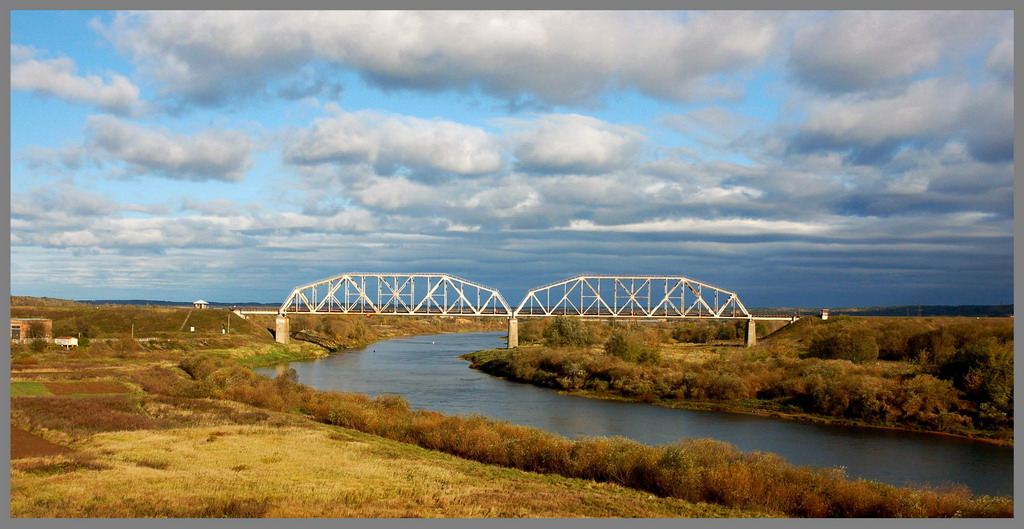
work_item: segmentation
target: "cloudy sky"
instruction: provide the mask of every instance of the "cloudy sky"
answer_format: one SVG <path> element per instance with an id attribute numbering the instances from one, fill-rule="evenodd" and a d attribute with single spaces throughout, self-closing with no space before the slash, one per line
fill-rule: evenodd
<path id="1" fill-rule="evenodd" d="M 14 11 L 10 22 L 11 185 L 11 294 L 84 299 L 144 299 L 281 302 L 294 286 L 344 272 L 447 272 L 500 289 L 513 304 L 531 287 L 583 273 L 679 274 L 732 290 L 750 307 L 1012 303 L 1013 282 L 1013 14 L 1005 11 L 711 12 L 96 12 Z"/>

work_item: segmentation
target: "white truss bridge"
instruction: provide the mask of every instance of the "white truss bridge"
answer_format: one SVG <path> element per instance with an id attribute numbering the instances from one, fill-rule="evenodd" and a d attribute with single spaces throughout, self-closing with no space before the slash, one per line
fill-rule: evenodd
<path id="1" fill-rule="evenodd" d="M 570 315 L 586 317 L 619 318 L 737 318 L 748 319 L 752 316 L 735 293 L 712 285 L 681 276 L 638 276 L 583 275 L 542 286 L 529 291 L 514 312 L 514 316 L 543 316 Z"/>
<path id="2" fill-rule="evenodd" d="M 239 309 L 234 312 L 242 316 L 253 314 L 277 314 L 277 339 L 286 343 L 289 332 L 287 315 L 306 314 L 316 315 L 351 314 L 405 316 L 422 316 L 503 317 L 509 319 L 509 347 L 517 345 L 517 317 L 573 316 L 587 318 L 672 319 L 726 319 L 795 321 L 797 316 L 755 315 L 749 312 L 735 292 L 682 276 L 636 275 L 581 275 L 532 289 L 513 310 L 499 291 L 471 281 L 444 273 L 345 273 L 296 287 L 276 311 Z M 747 345 L 754 344 L 753 325 L 748 325 Z"/>
<path id="3" fill-rule="evenodd" d="M 309 314 L 355 314 L 416 315 L 511 316 L 511 310 L 499 291 L 452 275 L 436 273 L 394 274 L 362 273 L 346 273 L 295 288 L 279 309 L 278 314 L 304 313 Z"/>

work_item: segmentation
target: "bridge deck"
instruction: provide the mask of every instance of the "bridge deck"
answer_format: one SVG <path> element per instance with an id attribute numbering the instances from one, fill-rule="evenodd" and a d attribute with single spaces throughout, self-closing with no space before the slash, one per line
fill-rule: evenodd
<path id="1" fill-rule="evenodd" d="M 759 321 L 790 321 L 801 318 L 797 315 L 728 315 L 716 316 L 712 314 L 691 314 L 687 315 L 671 314 L 613 314 L 592 312 L 585 314 L 579 314 L 574 312 L 556 311 L 550 314 L 539 314 L 521 313 L 514 316 L 505 312 L 486 312 L 482 313 L 468 312 L 444 312 L 437 310 L 414 312 L 392 312 L 364 310 L 332 311 L 289 310 L 284 315 L 317 315 L 414 316 L 488 317 L 525 318 L 551 317 L 569 315 L 589 319 L 650 319 L 654 320 L 669 319 L 687 320 L 692 319 L 746 320 L 751 319 Z M 234 312 L 245 315 L 279 315 L 277 310 L 255 310 L 239 309 Z"/>

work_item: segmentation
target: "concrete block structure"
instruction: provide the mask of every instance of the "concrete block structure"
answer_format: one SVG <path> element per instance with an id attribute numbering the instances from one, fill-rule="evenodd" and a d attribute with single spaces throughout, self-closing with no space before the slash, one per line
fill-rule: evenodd
<path id="1" fill-rule="evenodd" d="M 11 340 L 20 343 L 24 343 L 33 339 L 41 338 L 47 341 L 52 341 L 52 320 L 43 318 L 11 318 Z"/>

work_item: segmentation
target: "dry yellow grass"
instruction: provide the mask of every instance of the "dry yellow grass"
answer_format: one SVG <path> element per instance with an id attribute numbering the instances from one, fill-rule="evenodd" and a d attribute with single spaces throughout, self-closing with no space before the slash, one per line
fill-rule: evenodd
<path id="1" fill-rule="evenodd" d="M 712 346 L 701 344 L 690 344 L 677 343 L 673 344 L 660 344 L 659 351 L 662 361 L 667 363 L 681 361 L 697 364 L 703 363 L 721 357 L 720 353 L 712 351 Z"/>
<path id="2" fill-rule="evenodd" d="M 284 427 L 221 425 L 158 431 L 109 432 L 95 435 L 83 449 L 94 456 L 92 465 L 61 473 L 39 472 L 37 468 L 59 468 L 60 456 L 46 461 L 20 460 L 11 466 L 11 517 L 452 517 L 751 517 L 757 514 L 716 506 L 655 497 L 650 494 L 614 485 L 518 471 L 481 464 L 344 429 L 317 425 Z"/>

